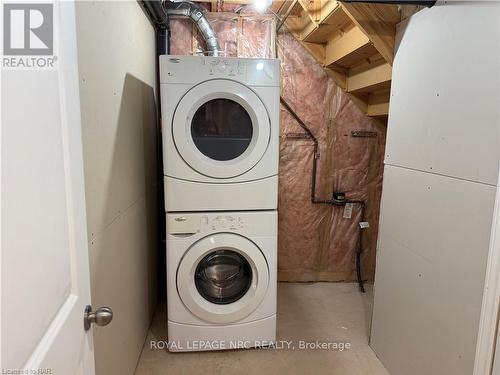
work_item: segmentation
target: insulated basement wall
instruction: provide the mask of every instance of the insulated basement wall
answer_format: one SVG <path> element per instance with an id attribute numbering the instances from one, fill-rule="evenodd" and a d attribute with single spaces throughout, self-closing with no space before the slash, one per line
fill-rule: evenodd
<path id="1" fill-rule="evenodd" d="M 76 3 L 76 12 L 83 144 L 92 302 L 93 307 L 110 306 L 115 314 L 113 320 L 107 327 L 94 327 L 94 343 L 97 375 L 120 374 L 133 374 L 142 348 L 156 303 L 156 269 L 155 258 L 158 250 L 157 207 L 164 205 L 156 201 L 157 126 L 155 96 L 155 32 L 137 2 L 82 1 Z"/>
<path id="2" fill-rule="evenodd" d="M 364 231 L 362 267 L 365 280 L 373 280 L 379 206 L 382 178 L 382 164 L 385 142 L 385 126 L 363 114 L 348 97 L 326 74 L 323 69 L 305 49 L 287 31 L 275 36 L 275 17 L 249 14 L 238 15 L 233 13 L 209 13 L 209 19 L 218 36 L 225 57 L 275 57 L 277 53 L 282 62 L 282 95 L 299 116 L 311 129 L 320 142 L 320 155 L 316 196 L 322 199 L 330 199 L 333 191 L 345 191 L 350 199 L 361 199 L 367 202 L 366 217 L 371 227 Z M 278 268 L 280 281 L 339 281 L 355 279 L 354 255 L 358 238 L 358 226 L 360 212 L 355 206 L 351 219 L 343 219 L 343 209 L 326 205 L 311 204 L 310 197 L 312 174 L 313 142 L 304 137 L 304 132 L 287 111 L 282 107 L 281 118 L 280 167 L 279 178 L 279 235 Z M 198 54 L 203 52 L 204 45 L 195 28 L 188 19 L 171 19 L 172 35 L 171 54 Z M 375 138 L 353 138 L 350 133 L 357 130 L 376 132 Z"/>
<path id="3" fill-rule="evenodd" d="M 282 95 L 302 120 L 308 125 L 320 143 L 320 154 L 316 193 L 317 198 L 322 200 L 331 199 L 333 191 L 343 191 L 351 200 L 363 200 L 367 202 L 365 218 L 370 224 L 370 228 L 363 231 L 363 243 L 362 269 L 365 280 L 373 280 L 375 252 L 382 178 L 382 163 L 385 141 L 385 126 L 363 114 L 344 92 L 326 74 L 323 69 L 290 33 L 279 34 L 278 43 L 279 55 L 282 61 Z M 358 225 L 361 213 L 355 205 L 351 218 L 344 218 L 344 208 L 330 205 L 311 203 L 310 196 L 312 175 L 313 143 L 307 139 L 296 139 L 296 134 L 304 134 L 302 130 L 286 110 L 282 108 L 281 119 L 279 212 L 279 279 L 285 281 L 351 281 L 355 279 L 354 257 L 358 236 Z M 373 138 L 353 138 L 351 132 L 356 130 L 371 131 L 377 135 Z"/>
<path id="4" fill-rule="evenodd" d="M 500 157 L 500 32 L 500 6 L 499 2 L 473 1 L 456 2 L 442 1 L 431 8 L 420 11 L 398 26 L 396 55 L 394 60 L 378 249 L 371 345 L 379 358 L 391 374 L 469 374 L 473 372 L 495 198 L 499 190 L 497 183 Z"/>

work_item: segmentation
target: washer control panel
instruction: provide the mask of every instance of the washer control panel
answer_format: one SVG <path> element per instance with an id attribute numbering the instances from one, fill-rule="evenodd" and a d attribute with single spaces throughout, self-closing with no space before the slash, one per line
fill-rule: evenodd
<path id="1" fill-rule="evenodd" d="M 218 233 L 233 233 L 245 236 L 276 236 L 277 224 L 277 211 L 269 212 L 218 212 L 204 213 L 182 212 L 174 212 L 166 214 L 166 219 L 167 238 L 174 239 L 195 239 Z"/>
<path id="2" fill-rule="evenodd" d="M 175 215 L 169 215 L 167 222 L 168 233 L 175 235 L 191 235 L 199 233 L 215 232 L 238 231 L 244 229 L 244 222 L 242 217 L 232 215 L 202 216 L 198 216 L 177 214 Z"/>
<path id="3" fill-rule="evenodd" d="M 244 228 L 244 223 L 242 218 L 238 216 L 229 215 L 225 215 L 221 214 L 223 215 L 218 215 L 214 217 L 206 217 L 207 231 L 236 231 L 240 230 Z"/>

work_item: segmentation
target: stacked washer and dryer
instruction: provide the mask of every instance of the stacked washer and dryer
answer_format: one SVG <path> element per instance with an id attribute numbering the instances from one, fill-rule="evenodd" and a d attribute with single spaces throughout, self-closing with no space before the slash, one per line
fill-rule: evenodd
<path id="1" fill-rule="evenodd" d="M 225 349 L 270 345 L 276 337 L 277 248 L 277 204 L 278 186 L 280 65 L 277 59 L 249 59 L 166 55 L 160 57 L 160 71 L 166 219 L 167 303 L 169 349 L 175 351 Z"/>

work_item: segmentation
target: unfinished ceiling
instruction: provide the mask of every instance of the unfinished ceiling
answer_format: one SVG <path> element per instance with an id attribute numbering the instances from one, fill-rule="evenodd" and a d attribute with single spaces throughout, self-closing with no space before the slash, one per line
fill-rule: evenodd
<path id="1" fill-rule="evenodd" d="M 288 0 L 273 3 L 273 10 L 282 18 L 286 17 L 285 25 L 324 68 L 340 87 L 350 94 L 359 107 L 369 116 L 385 119 L 388 113 L 390 87 L 394 49 L 396 25 L 402 19 L 397 5 L 346 3 L 324 0 Z"/>
<path id="2" fill-rule="evenodd" d="M 329 76 L 347 93 L 366 115 L 386 121 L 389 108 L 389 100 L 395 40 L 396 23 L 422 8 L 421 6 L 405 5 L 404 6 L 369 3 L 348 3 L 332 0 L 273 0 L 271 10 L 283 21 L 286 27 L 324 68 Z M 252 0 L 203 0 L 199 2 L 210 3 L 212 11 L 219 11 L 223 8 L 222 4 L 237 4 L 241 6 L 251 4 Z"/>

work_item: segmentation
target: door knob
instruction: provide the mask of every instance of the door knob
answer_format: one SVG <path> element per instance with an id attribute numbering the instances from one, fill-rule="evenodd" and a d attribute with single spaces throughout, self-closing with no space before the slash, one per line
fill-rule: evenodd
<path id="1" fill-rule="evenodd" d="M 106 326 L 112 321 L 113 317 L 113 312 L 111 308 L 107 307 L 102 307 L 98 308 L 94 313 L 91 306 L 92 305 L 87 305 L 85 309 L 84 316 L 84 327 L 86 331 L 89 330 L 93 322 L 99 326 Z"/>

